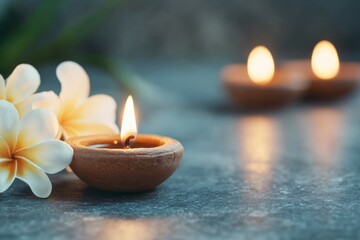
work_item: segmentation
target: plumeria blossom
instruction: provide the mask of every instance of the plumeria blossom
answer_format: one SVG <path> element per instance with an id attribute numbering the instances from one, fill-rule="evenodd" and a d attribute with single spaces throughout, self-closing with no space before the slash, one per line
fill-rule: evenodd
<path id="1" fill-rule="evenodd" d="M 17 177 L 29 185 L 32 191 L 36 196 L 44 198 L 48 197 L 51 193 L 52 187 L 51 183 L 46 173 L 52 174 L 60 171 L 70 164 L 73 154 L 73 150 L 67 143 L 55 139 L 58 129 L 58 122 L 54 114 L 48 110 L 44 109 L 37 109 L 29 112 L 20 120 L 16 108 L 10 103 L 0 99 L 0 192 L 6 191 Z"/>
<path id="2" fill-rule="evenodd" d="M 34 98 L 32 106 L 35 108 L 45 108 L 53 111 L 56 115 L 60 125 L 60 128 L 58 134 L 58 138 L 66 139 L 70 137 L 99 134 L 118 133 L 118 128 L 115 123 L 116 115 L 116 103 L 111 96 L 100 94 L 89 97 L 90 91 L 90 83 L 88 75 L 80 65 L 74 62 L 68 61 L 62 63 L 57 67 L 56 74 L 61 84 L 61 91 L 58 97 L 54 92 L 45 92 L 41 93 L 35 98 Z"/>
<path id="3" fill-rule="evenodd" d="M 0 100 L 6 100 L 14 105 L 18 111 L 21 117 L 27 112 L 31 110 L 31 100 L 38 88 L 40 84 L 40 76 L 37 70 L 32 66 L 28 64 L 19 64 L 14 70 L 5 82 L 4 78 L 0 74 Z"/>

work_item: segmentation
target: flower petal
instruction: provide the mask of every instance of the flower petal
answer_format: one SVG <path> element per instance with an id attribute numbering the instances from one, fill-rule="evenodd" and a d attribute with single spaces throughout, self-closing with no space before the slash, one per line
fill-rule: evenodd
<path id="1" fill-rule="evenodd" d="M 23 119 L 21 120 L 16 149 L 19 150 L 23 148 L 35 145 L 45 141 L 50 140 L 55 138 L 59 128 L 58 122 L 55 114 L 45 109 L 37 109 L 32 111 L 25 115 Z"/>
<path id="2" fill-rule="evenodd" d="M 117 106 L 115 101 L 112 97 L 107 95 L 99 94 L 100 95 L 95 95 L 91 97 L 75 112 L 71 116 L 71 121 L 82 120 L 86 122 L 97 123 L 107 123 L 111 124 L 115 122 L 116 116 L 116 108 Z"/>
<path id="3" fill-rule="evenodd" d="M 49 196 L 51 192 L 52 188 L 51 182 L 50 181 L 48 177 L 44 172 L 29 161 L 22 159 L 16 159 L 18 163 L 17 174 L 16 172 L 16 177 L 23 181 L 29 185 L 33 193 L 38 197 L 45 198 Z"/>
<path id="4" fill-rule="evenodd" d="M 51 141 L 44 142 L 40 144 L 23 149 L 14 153 L 15 158 L 26 158 L 39 167 L 44 170 L 44 172 L 51 174 L 56 173 L 62 170 L 71 163 L 73 155 L 73 149 L 69 145 L 64 142 L 56 140 L 49 140 Z"/>
<path id="5" fill-rule="evenodd" d="M 10 187 L 13 182 L 14 181 L 17 170 L 17 162 L 13 160 L 10 161 L 0 162 L 0 192 L 4 192 L 5 191 Z"/>
<path id="6" fill-rule="evenodd" d="M 5 140 L 8 145 L 10 149 L 11 152 L 13 148 L 14 148 L 16 143 L 17 131 L 19 124 L 19 116 L 17 111 L 15 107 L 10 103 L 6 101 L 2 100 L 0 100 L 0 136 Z"/>
<path id="7" fill-rule="evenodd" d="M 16 108 L 19 114 L 20 118 L 20 119 L 25 115 L 32 110 L 31 105 L 29 102 L 30 101 L 25 100 L 23 101 L 21 101 L 13 105 L 16 107 Z"/>
<path id="8" fill-rule="evenodd" d="M 94 123 L 79 123 L 73 122 L 63 126 L 64 130 L 64 136 L 66 136 L 66 139 L 69 138 L 77 136 L 83 136 L 101 134 L 117 134 L 116 130 L 117 128 L 115 124 L 111 125 Z"/>
<path id="9" fill-rule="evenodd" d="M 57 117 L 59 114 L 60 104 L 60 100 L 56 94 L 52 91 L 46 91 L 34 94 L 26 99 L 16 104 L 15 105 L 19 113 L 20 117 L 21 118 L 29 112 L 34 109 L 40 108 L 44 108 L 49 110 L 53 112 Z"/>
<path id="10" fill-rule="evenodd" d="M 47 109 L 51 111 L 59 118 L 60 101 L 59 97 L 52 91 L 47 91 L 45 92 L 41 92 L 33 95 L 29 100 L 32 107 L 32 109 L 42 108 Z"/>
<path id="11" fill-rule="evenodd" d="M 86 99 L 90 93 L 90 83 L 89 78 L 87 74 L 83 68 L 78 64 L 71 61 L 67 61 L 62 63 L 57 67 L 56 72 L 58 78 L 61 84 L 61 91 L 59 96 L 63 104 L 64 112 L 68 111 L 68 109 L 73 109 L 81 105 Z"/>
<path id="12" fill-rule="evenodd" d="M 29 97 L 34 93 L 35 93 L 38 88 L 40 84 L 40 76 L 37 70 L 32 66 L 28 64 L 19 64 L 14 70 L 11 75 L 7 78 L 6 85 L 6 94 L 7 100 L 15 104 Z"/>
<path id="13" fill-rule="evenodd" d="M 61 137 L 64 141 L 65 140 L 69 138 L 78 136 L 78 135 L 73 129 L 67 128 L 65 132 L 65 128 L 61 127 L 60 126 L 61 132 L 61 133 L 58 133 L 58 137 L 61 134 L 60 139 Z"/>
<path id="14" fill-rule="evenodd" d="M 2 100 L 6 99 L 6 92 L 5 83 L 4 79 L 2 75 L 0 75 L 0 99 Z"/>
<path id="15" fill-rule="evenodd" d="M 3 159 L 9 159 L 11 158 L 11 154 L 10 149 L 6 141 L 0 136 L 0 158 Z"/>

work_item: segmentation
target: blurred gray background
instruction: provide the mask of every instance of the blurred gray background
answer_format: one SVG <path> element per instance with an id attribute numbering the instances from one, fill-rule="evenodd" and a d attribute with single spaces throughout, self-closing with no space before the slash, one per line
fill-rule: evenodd
<path id="1" fill-rule="evenodd" d="M 98 52 L 125 59 L 130 58 L 167 57 L 176 58 L 221 57 L 244 60 L 253 46 L 263 44 L 269 47 L 275 55 L 284 58 L 296 58 L 309 56 L 313 47 L 318 40 L 327 39 L 334 42 L 343 58 L 356 58 L 360 48 L 360 33 L 358 25 L 360 21 L 360 0 L 307 0 L 303 1 L 289 0 L 182 0 L 133 0 L 124 2 L 116 8 L 114 12 L 78 46 L 77 51 L 87 51 Z M 53 15 L 54 23 L 51 29 L 43 38 L 49 38 L 89 12 L 97 9 L 105 1 L 99 0 L 80 0 L 76 1 L 64 0 L 59 4 L 57 12 Z M 11 15 L 13 21 L 2 27 L 2 33 L 5 34 L 20 22 L 26 20 L 43 1 L 39 0 L 18 0 L 10 1 L 2 0 L 2 11 L 7 10 L 7 15 Z"/>

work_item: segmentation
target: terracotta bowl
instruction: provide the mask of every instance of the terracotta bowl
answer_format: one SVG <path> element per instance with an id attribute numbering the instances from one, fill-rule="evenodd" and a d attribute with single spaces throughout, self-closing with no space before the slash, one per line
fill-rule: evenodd
<path id="1" fill-rule="evenodd" d="M 301 98 L 304 94 L 307 88 L 309 83 L 306 79 L 306 75 L 291 72 L 286 69 L 278 69 L 275 73 L 273 80 L 268 85 L 262 86 L 257 85 L 251 82 L 250 78 L 248 76 L 246 66 L 241 64 L 233 64 L 224 68 L 221 75 L 224 85 L 226 91 L 235 104 L 244 109 L 263 109 L 283 107 L 284 106 L 294 102 Z"/>
<path id="2" fill-rule="evenodd" d="M 310 81 L 310 85 L 305 94 L 305 98 L 311 100 L 334 100 L 342 98 L 352 93 L 356 88 L 360 79 L 360 64 L 355 62 L 343 62 L 341 63 L 339 72 L 334 79 L 326 80 L 320 79 L 314 75 L 311 69 L 311 65 L 310 61 L 304 60 L 292 60 L 294 61 L 289 61 L 284 64 L 287 68 L 291 68 L 293 72 L 294 71 L 303 72 L 307 74 Z"/>
<path id="3" fill-rule="evenodd" d="M 183 153 L 183 147 L 179 142 L 171 138 L 154 135 L 137 135 L 136 139 L 131 149 L 123 149 L 119 146 L 120 138 L 118 135 L 95 135 L 97 136 L 76 137 L 65 141 L 72 146 L 74 150 L 74 156 L 70 166 L 74 173 L 82 180 L 90 186 L 102 190 L 124 192 L 136 192 L 154 189 L 172 175 L 180 163 Z"/>

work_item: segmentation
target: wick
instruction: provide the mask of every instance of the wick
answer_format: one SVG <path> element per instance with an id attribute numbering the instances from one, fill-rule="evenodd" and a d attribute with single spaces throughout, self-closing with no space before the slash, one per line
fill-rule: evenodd
<path id="1" fill-rule="evenodd" d="M 130 149 L 130 141 L 136 137 L 134 135 L 130 135 L 130 136 L 126 138 L 124 145 L 125 145 L 124 148 L 125 149 Z"/>

